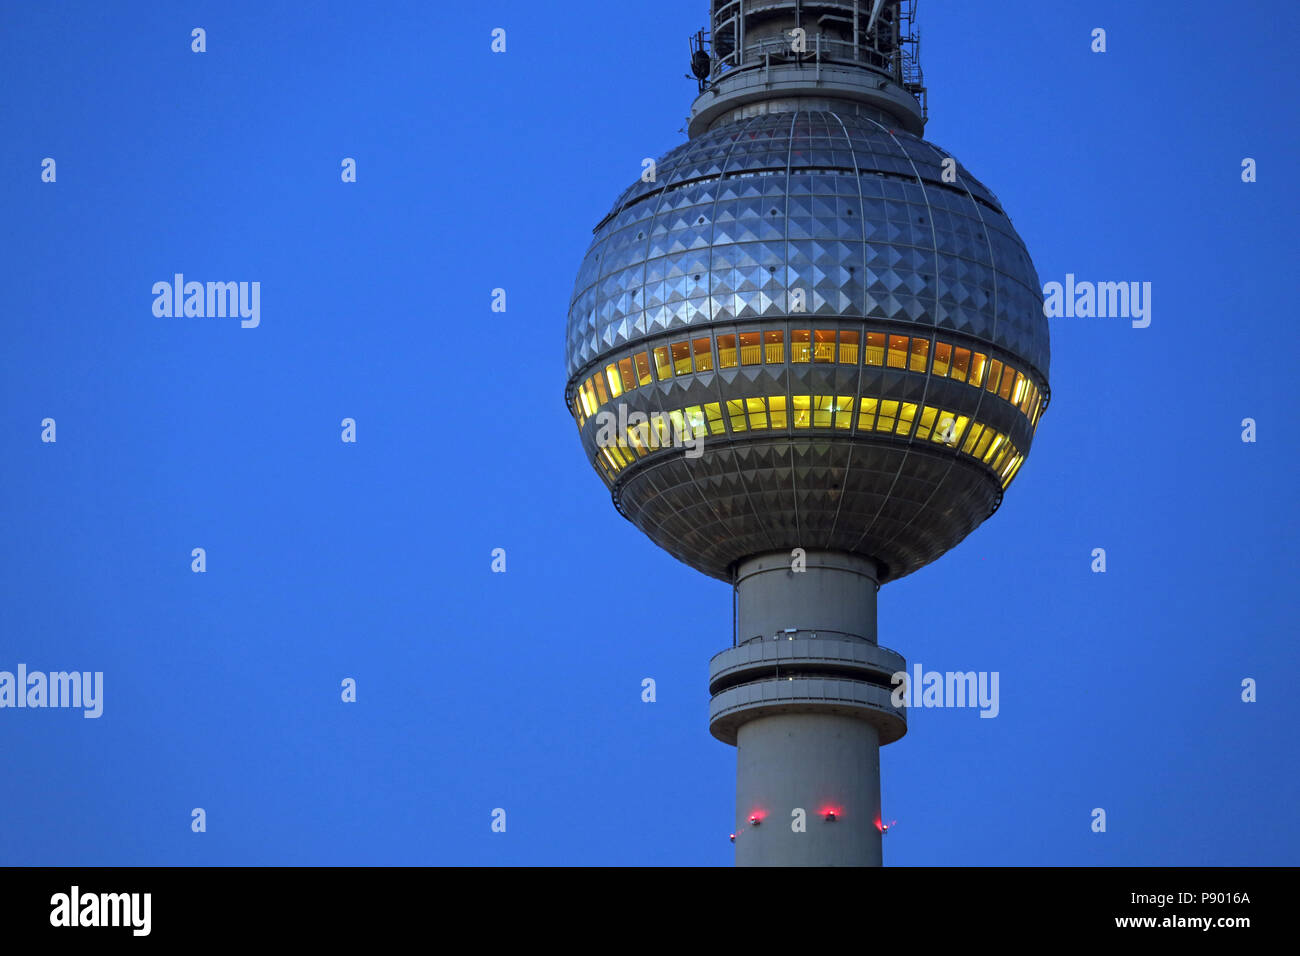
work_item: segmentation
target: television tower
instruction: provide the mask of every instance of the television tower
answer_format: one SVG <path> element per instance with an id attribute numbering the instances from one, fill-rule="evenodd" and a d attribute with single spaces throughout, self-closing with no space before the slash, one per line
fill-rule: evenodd
<path id="1" fill-rule="evenodd" d="M 650 164 L 599 223 L 576 280 L 568 318 L 566 399 L 586 452 L 622 514 L 671 555 L 734 588 L 733 643 L 710 663 L 710 731 L 737 748 L 735 855 L 737 865 L 879 865 L 882 861 L 879 748 L 906 733 L 906 713 L 890 700 L 904 658 L 877 643 L 876 598 L 880 585 L 914 572 L 954 547 L 995 511 L 1027 455 L 1049 396 L 1049 340 L 1037 272 L 997 198 L 945 150 L 922 139 L 927 113 L 912 0 L 711 0 L 710 27 L 691 39 L 690 67 L 700 87 L 688 123 L 689 140 Z M 640 611 L 653 586 L 628 582 L 628 603 Z"/>

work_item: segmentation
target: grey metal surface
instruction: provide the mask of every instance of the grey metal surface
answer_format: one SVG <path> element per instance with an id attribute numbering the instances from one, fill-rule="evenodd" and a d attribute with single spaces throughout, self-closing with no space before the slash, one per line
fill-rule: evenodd
<path id="1" fill-rule="evenodd" d="M 943 183 L 945 150 L 854 113 L 798 109 L 759 115 L 715 129 L 670 152 L 658 164 L 655 182 L 637 182 L 622 195 L 596 233 L 575 285 L 567 332 L 568 395 L 607 360 L 685 336 L 732 331 L 855 326 L 954 341 L 1016 363 L 1046 397 L 1049 345 L 1037 275 L 1022 243 L 991 192 L 956 164 L 956 183 Z M 846 551 L 877 559 L 894 580 L 941 556 L 994 511 L 1002 497 L 998 476 L 953 448 L 882 434 L 797 433 L 709 437 L 702 458 L 691 460 L 671 449 L 637 462 L 620 474 L 613 496 L 624 514 L 664 549 L 704 572 L 726 580 L 735 561 L 757 551 L 807 547 Z M 708 371 L 656 381 L 619 400 L 650 412 L 762 395 L 830 394 L 942 405 L 1007 434 L 1022 455 L 1029 450 L 1033 431 L 982 389 L 959 386 L 939 376 L 891 368 L 844 369 L 795 362 L 788 347 L 784 366 Z M 584 431 L 584 447 L 593 463 L 599 452 L 592 427 Z M 807 312 L 791 311 L 794 289 L 803 290 Z"/>
<path id="2" fill-rule="evenodd" d="M 832 94 L 845 103 L 836 111 L 853 112 L 852 103 L 845 98 L 852 92 L 853 102 L 872 107 L 884 114 L 890 128 L 900 128 L 918 136 L 924 131 L 925 120 L 920 105 L 905 89 L 891 82 L 883 82 L 860 70 L 840 64 L 814 65 L 786 65 L 779 67 L 737 72 L 723 77 L 708 88 L 694 102 L 687 129 L 694 137 L 715 127 L 731 112 L 738 108 L 776 96 L 823 97 Z"/>
<path id="3" fill-rule="evenodd" d="M 714 656 L 710 666 L 710 731 L 716 739 L 738 746 L 736 854 L 737 865 L 880 865 L 878 750 L 906 734 L 906 709 L 893 705 L 891 676 L 907 668 L 903 657 L 876 644 L 877 569 L 871 561 L 847 554 L 813 551 L 792 562 L 788 555 L 766 554 L 742 562 L 736 570 L 737 645 Z M 803 811 L 802 831 L 796 826 L 795 811 Z"/>
<path id="4" fill-rule="evenodd" d="M 789 552 L 761 554 L 747 559 L 736 569 L 735 584 L 737 599 L 737 641 L 742 642 L 753 636 L 783 633 L 790 628 L 812 631 L 823 630 L 854 636 L 872 644 L 876 643 L 877 625 L 876 615 L 879 572 L 874 562 L 847 554 L 806 549 L 796 557 Z"/>
<path id="5" fill-rule="evenodd" d="M 822 635 L 800 638 L 776 635 L 771 638 L 756 640 L 720 652 L 710 662 L 710 693 L 716 693 L 720 690 L 772 676 L 776 678 L 797 676 L 810 670 L 889 683 L 891 676 L 905 669 L 905 659 L 892 650 L 864 641 Z"/>
<path id="6" fill-rule="evenodd" d="M 908 326 L 956 330 L 1020 356 L 1044 377 L 1048 371 L 1048 331 L 1037 274 L 1022 243 L 994 195 L 957 162 L 955 183 L 943 183 L 945 149 L 862 116 L 820 109 L 767 114 L 716 128 L 659 158 L 654 182 L 637 181 L 622 194 L 598 229 L 578 273 L 569 313 L 567 369 L 571 377 L 605 352 L 675 328 L 752 318 L 785 317 L 791 288 L 808 289 L 808 312 L 820 316 L 874 317 Z"/>
<path id="7" fill-rule="evenodd" d="M 737 866 L 881 866 L 879 742 L 876 729 L 865 721 L 829 713 L 797 713 L 754 720 L 740 727 L 737 755 L 737 784 L 735 860 Z M 804 830 L 797 831 L 795 810 L 804 810 Z M 835 810 L 835 820 L 828 819 L 827 810 Z"/>
<path id="8" fill-rule="evenodd" d="M 855 680 L 836 678 L 795 677 L 771 679 L 731 687 L 713 696 L 710 702 L 710 733 L 723 743 L 736 744 L 740 728 L 755 720 L 775 715 L 832 713 L 869 723 L 878 731 L 878 744 L 887 744 L 900 739 L 906 732 L 905 710 L 893 706 L 889 689 Z"/>

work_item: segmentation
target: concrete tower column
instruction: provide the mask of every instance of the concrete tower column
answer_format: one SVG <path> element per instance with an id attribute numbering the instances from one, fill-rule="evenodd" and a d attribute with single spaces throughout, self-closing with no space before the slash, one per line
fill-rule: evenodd
<path id="1" fill-rule="evenodd" d="M 902 657 L 876 644 L 876 599 L 879 571 L 871 560 L 840 552 L 808 551 L 800 567 L 788 551 L 763 555 L 740 562 L 735 575 L 737 610 L 735 646 L 714 657 L 711 668 L 711 732 L 719 739 L 738 746 L 735 843 L 736 865 L 880 865 L 882 861 L 880 818 L 879 747 L 905 734 L 905 711 L 892 705 L 891 675 L 906 668 Z"/>

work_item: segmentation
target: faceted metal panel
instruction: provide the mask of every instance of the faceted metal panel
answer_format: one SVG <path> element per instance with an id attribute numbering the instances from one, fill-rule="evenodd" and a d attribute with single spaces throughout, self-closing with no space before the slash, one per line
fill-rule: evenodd
<path id="1" fill-rule="evenodd" d="M 935 560 L 962 539 L 991 513 L 1002 495 L 997 483 L 977 464 L 929 448 L 885 447 L 871 439 L 799 434 L 705 444 L 705 455 L 695 460 L 668 454 L 634 465 L 615 493 L 622 512 L 666 551 L 705 573 L 729 581 L 732 563 L 754 554 L 795 548 L 836 550 L 867 555 L 883 565 L 883 579 L 892 580 Z"/>
<path id="2" fill-rule="evenodd" d="M 567 371 L 571 377 L 600 354 L 653 334 L 684 325 L 785 315 L 791 289 L 804 288 L 810 314 L 879 318 L 958 331 L 1011 351 L 1046 379 L 1049 362 L 1048 332 L 1037 274 L 1024 247 L 993 194 L 958 164 L 955 183 L 944 182 L 945 151 L 912 135 L 858 115 L 806 110 L 766 114 L 719 127 L 674 149 L 657 162 L 654 182 L 638 181 L 623 194 L 596 232 L 575 284 L 568 324 Z"/>
<path id="3" fill-rule="evenodd" d="M 714 128 L 669 152 L 656 163 L 654 182 L 634 182 L 597 228 L 573 289 L 566 341 L 568 392 L 612 359 L 698 334 L 749 329 L 829 328 L 853 318 L 871 328 L 985 346 L 1048 392 L 1049 339 L 1037 271 L 995 196 L 954 161 L 955 182 L 945 182 L 945 150 L 860 115 L 801 110 L 758 115 Z M 703 572 L 727 580 L 734 562 L 764 551 L 817 548 L 860 553 L 883 564 L 890 579 L 912 572 L 956 545 L 997 507 L 1003 491 L 993 470 L 953 448 L 871 432 L 775 429 L 765 433 L 708 435 L 702 457 L 688 460 L 680 449 L 660 450 L 625 467 L 612 485 L 618 508 L 660 546 Z M 788 333 L 784 366 L 720 369 L 653 383 L 615 400 L 648 412 L 771 394 L 851 395 L 943 406 L 996 429 L 1027 454 L 1034 430 L 1022 413 L 990 393 L 939 377 L 890 368 L 793 364 Z M 592 461 L 599 452 L 589 420 L 582 441 Z"/>

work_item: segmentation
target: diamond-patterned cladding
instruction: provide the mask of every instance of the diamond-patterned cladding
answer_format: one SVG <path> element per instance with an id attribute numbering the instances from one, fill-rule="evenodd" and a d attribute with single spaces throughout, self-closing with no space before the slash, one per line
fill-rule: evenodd
<path id="1" fill-rule="evenodd" d="M 1048 390 L 1049 340 L 1038 278 L 1029 255 L 993 193 L 957 164 L 955 182 L 945 182 L 946 150 L 863 116 L 820 110 L 763 114 L 721 125 L 677 147 L 657 161 L 655 182 L 634 182 L 597 228 L 574 287 L 565 342 L 569 392 L 596 367 L 646 341 L 648 347 L 688 336 L 693 326 L 712 332 L 788 327 L 792 289 L 803 289 L 808 325 L 856 320 L 914 335 L 938 330 L 993 347 Z M 950 448 L 871 433 L 789 429 L 707 437 L 702 458 L 684 459 L 679 448 L 652 454 L 621 471 L 613 490 L 619 509 L 659 545 L 701 571 L 726 580 L 733 562 L 756 553 L 802 547 L 852 551 L 883 562 L 891 579 L 912 572 L 956 545 L 995 509 L 1003 492 L 992 470 Z M 716 402 L 793 387 L 809 366 L 788 366 L 773 390 L 770 364 L 760 389 L 753 375 L 687 375 Z M 866 369 L 857 386 L 863 395 L 917 402 L 917 391 L 936 402 L 948 386 L 913 374 L 882 379 L 878 369 Z M 975 408 L 988 421 L 993 399 Z M 1027 454 L 1030 440 L 1021 434 L 1016 446 Z M 590 458 L 599 451 L 584 438 Z"/>

